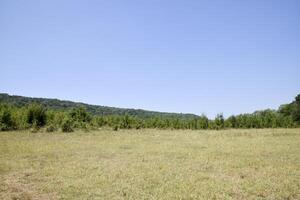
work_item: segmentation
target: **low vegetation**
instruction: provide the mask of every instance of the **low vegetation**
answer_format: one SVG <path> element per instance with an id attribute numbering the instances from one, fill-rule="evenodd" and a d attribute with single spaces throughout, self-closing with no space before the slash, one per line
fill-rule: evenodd
<path id="1" fill-rule="evenodd" d="M 195 130 L 206 129 L 211 129 L 215 130 L 233 128 L 291 128 L 300 126 L 300 94 L 296 97 L 294 102 L 282 106 L 277 110 L 269 110 L 257 111 L 251 114 L 242 114 L 225 119 L 222 114 L 218 114 L 215 119 L 211 120 L 204 115 L 200 116 L 194 115 L 161 113 L 148 111 L 140 111 L 130 110 L 125 114 L 108 115 L 104 114 L 94 114 L 89 112 L 90 107 L 82 105 L 78 107 L 68 107 L 57 109 L 53 108 L 53 102 L 49 100 L 42 102 L 39 98 L 36 102 L 31 98 L 19 97 L 11 96 L 12 101 L 9 103 L 10 96 L 4 96 L 0 102 L 0 130 L 4 131 L 11 130 L 21 130 L 30 129 L 35 132 L 40 128 L 45 127 L 50 132 L 59 129 L 65 132 L 71 132 L 75 129 L 94 130 L 99 128 L 108 127 L 116 131 L 120 129 L 136 129 L 147 128 L 170 129 L 191 129 Z M 49 107 L 47 102 L 52 102 Z M 59 101 L 55 99 L 56 105 Z M 66 105 L 73 105 L 72 102 Z"/>
<path id="2" fill-rule="evenodd" d="M 271 199 L 300 199 L 300 178 L 300 129 L 254 129 L 206 130 L 155 130 L 151 129 L 131 130 L 122 129 L 117 132 L 107 129 L 87 132 L 81 131 L 70 133 L 54 132 L 50 133 L 44 132 L 16 131 L 4 132 L 0 133 L 0 199 L 134 199 Z"/>

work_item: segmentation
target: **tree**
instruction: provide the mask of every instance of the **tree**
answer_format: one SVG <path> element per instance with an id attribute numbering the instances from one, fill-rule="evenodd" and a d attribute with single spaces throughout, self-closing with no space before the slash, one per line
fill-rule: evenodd
<path id="1" fill-rule="evenodd" d="M 293 114 L 293 117 L 296 122 L 296 123 L 300 124 L 300 94 L 298 94 L 295 98 L 295 106 L 292 116 Z"/>
<path id="2" fill-rule="evenodd" d="M 209 121 L 206 115 L 203 114 L 199 117 L 198 122 L 199 125 L 197 126 L 201 129 L 207 129 L 209 125 Z"/>
<path id="3" fill-rule="evenodd" d="M 223 129 L 224 127 L 224 117 L 222 113 L 219 114 L 218 113 L 215 119 L 215 124 L 217 129 Z"/>
<path id="4" fill-rule="evenodd" d="M 237 118 L 233 115 L 234 116 L 230 116 L 226 121 L 228 121 L 228 124 L 230 124 L 230 127 L 233 128 L 237 128 L 238 126 Z"/>

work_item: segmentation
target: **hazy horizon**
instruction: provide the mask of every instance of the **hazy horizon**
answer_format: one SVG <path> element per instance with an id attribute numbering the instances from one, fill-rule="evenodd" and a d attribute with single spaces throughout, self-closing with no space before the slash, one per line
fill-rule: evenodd
<path id="1" fill-rule="evenodd" d="M 275 109 L 282 104 L 291 102 L 300 91 L 300 60 L 299 56 L 300 48 L 300 2 L 293 0 L 283 1 L 275 0 L 266 2 L 258 1 L 156 1 L 63 1 L 12 1 L 0 1 L 0 70 L 1 74 L 0 85 L 0 92 L 12 95 L 61 99 L 105 106 L 141 109 L 165 112 L 190 113 L 199 115 L 203 113 L 212 118 L 218 113 L 223 113 L 227 117 L 232 114 L 248 113 L 267 108 Z"/>

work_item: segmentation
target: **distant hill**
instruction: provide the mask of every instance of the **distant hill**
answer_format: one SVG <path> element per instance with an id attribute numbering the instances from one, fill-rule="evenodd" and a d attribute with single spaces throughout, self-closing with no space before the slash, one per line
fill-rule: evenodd
<path id="1" fill-rule="evenodd" d="M 18 106 L 23 106 L 32 103 L 39 103 L 50 109 L 63 110 L 69 110 L 73 108 L 77 108 L 81 106 L 86 107 L 87 111 L 94 115 L 127 115 L 134 116 L 142 118 L 156 117 L 169 118 L 177 118 L 188 119 L 198 117 L 197 115 L 192 114 L 174 113 L 160 112 L 137 109 L 119 108 L 106 106 L 92 105 L 84 103 L 79 102 L 75 102 L 64 100 L 45 98 L 38 98 L 19 96 L 15 95 L 11 95 L 4 93 L 0 93 L 0 103 L 7 103 L 12 104 Z"/>

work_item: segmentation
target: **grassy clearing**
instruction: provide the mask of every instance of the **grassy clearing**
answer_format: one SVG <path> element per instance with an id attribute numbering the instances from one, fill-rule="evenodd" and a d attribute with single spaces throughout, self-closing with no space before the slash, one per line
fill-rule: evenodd
<path id="1" fill-rule="evenodd" d="M 262 130 L 232 130 L 220 131 L 122 130 L 117 132 L 102 130 L 96 132 L 52 133 L 4 132 L 0 133 L 0 199 L 300 199 L 300 129 L 264 129 Z"/>

